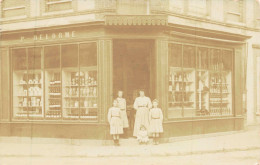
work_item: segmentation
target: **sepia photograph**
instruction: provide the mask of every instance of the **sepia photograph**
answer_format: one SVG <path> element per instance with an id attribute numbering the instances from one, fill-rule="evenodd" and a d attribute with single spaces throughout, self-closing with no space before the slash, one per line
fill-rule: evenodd
<path id="1" fill-rule="evenodd" d="M 76 164 L 99 165 L 260 165 L 260 0 L 0 0 L 0 165 L 72 165 Z"/>

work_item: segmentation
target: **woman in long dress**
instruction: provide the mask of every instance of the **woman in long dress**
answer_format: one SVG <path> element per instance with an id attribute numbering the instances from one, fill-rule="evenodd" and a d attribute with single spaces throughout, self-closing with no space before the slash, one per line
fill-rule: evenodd
<path id="1" fill-rule="evenodd" d="M 136 114 L 134 127 L 133 136 L 137 137 L 138 133 L 139 129 L 140 131 L 140 126 L 143 125 L 147 128 L 149 128 L 149 110 L 152 106 L 152 104 L 150 98 L 145 96 L 145 94 L 143 90 L 140 90 L 139 92 L 140 96 L 135 99 L 134 106 L 135 111 L 136 109 Z"/>
<path id="2" fill-rule="evenodd" d="M 123 124 L 124 134 L 126 134 L 126 128 L 127 128 L 129 127 L 127 115 L 126 108 L 126 101 L 123 97 L 123 91 L 118 91 L 118 95 L 117 99 L 118 103 L 118 107 L 120 108 L 121 112 L 121 119 Z"/>

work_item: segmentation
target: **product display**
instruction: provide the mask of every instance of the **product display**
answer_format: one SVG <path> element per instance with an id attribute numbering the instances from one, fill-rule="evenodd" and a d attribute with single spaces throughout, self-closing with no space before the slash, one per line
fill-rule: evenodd
<path id="1" fill-rule="evenodd" d="M 13 79 L 15 80 L 16 84 L 14 82 L 14 93 L 15 93 L 13 101 L 14 101 L 14 117 L 17 118 L 38 117 L 43 117 L 43 102 L 42 81 L 42 77 L 41 72 L 28 73 L 25 71 L 16 71 L 13 75 Z"/>
<path id="2" fill-rule="evenodd" d="M 232 87 L 232 50 L 224 50 L 212 48 L 190 46 L 177 44 L 171 44 L 169 48 L 169 67 L 168 78 L 169 82 L 168 91 L 168 117 L 171 118 L 205 116 L 209 116 L 232 115 Z"/>
<path id="3" fill-rule="evenodd" d="M 82 71 L 78 72 L 68 71 L 63 71 L 63 76 L 65 84 L 63 90 L 63 101 L 64 117 L 67 118 L 80 118 L 84 119 L 84 118 L 88 119 L 93 118 L 95 119 L 97 116 L 97 79 L 96 75 L 98 73 L 95 71 Z"/>
<path id="4" fill-rule="evenodd" d="M 170 67 L 169 82 L 169 108 L 180 109 L 182 109 L 182 107 L 185 109 L 195 108 L 195 85 L 194 87 L 195 79 L 195 70 L 191 69 L 186 69 Z"/>
<path id="5" fill-rule="evenodd" d="M 50 71 L 46 71 L 46 73 L 45 78 L 47 87 L 46 90 L 47 94 L 46 92 L 46 112 L 45 117 L 49 119 L 54 119 L 61 118 L 61 79 L 60 81 L 61 76 L 59 71 L 53 70 L 48 70 Z"/>

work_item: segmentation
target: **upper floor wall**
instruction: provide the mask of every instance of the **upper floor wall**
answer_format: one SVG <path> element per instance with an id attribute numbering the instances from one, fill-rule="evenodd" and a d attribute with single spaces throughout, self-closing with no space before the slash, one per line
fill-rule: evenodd
<path id="1" fill-rule="evenodd" d="M 260 0 L 21 0 L 17 1 L 11 0 L 2 0 L 0 6 L 1 10 L 0 15 L 2 24 L 7 24 L 11 22 L 18 22 L 20 21 L 25 22 L 31 20 L 41 20 L 53 18 L 63 18 L 66 16 L 70 16 L 90 14 L 99 14 L 99 16 L 94 16 L 91 20 L 98 20 L 103 19 L 102 15 L 106 14 L 110 14 L 114 15 L 118 14 L 123 15 L 149 15 L 162 14 L 171 15 L 188 18 L 197 18 L 200 20 L 206 20 L 236 25 L 258 29 L 260 29 Z M 84 20 L 84 16 L 78 19 Z"/>

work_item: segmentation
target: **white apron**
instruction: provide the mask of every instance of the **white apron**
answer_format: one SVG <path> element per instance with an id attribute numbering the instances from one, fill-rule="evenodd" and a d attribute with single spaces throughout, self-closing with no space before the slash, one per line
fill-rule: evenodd
<path id="1" fill-rule="evenodd" d="M 123 124 L 123 128 L 127 128 L 129 127 L 127 115 L 126 108 L 126 100 L 123 98 L 117 98 L 118 104 L 119 109 L 120 107 L 121 113 L 121 119 Z"/>

